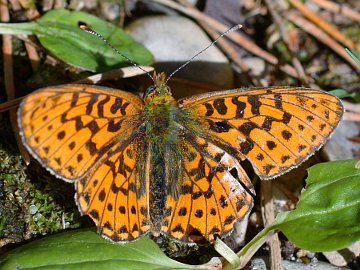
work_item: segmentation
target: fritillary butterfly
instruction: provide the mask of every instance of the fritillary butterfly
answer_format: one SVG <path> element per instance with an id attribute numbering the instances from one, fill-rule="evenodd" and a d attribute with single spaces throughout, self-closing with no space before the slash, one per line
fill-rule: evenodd
<path id="1" fill-rule="evenodd" d="M 322 146 L 339 122 L 344 111 L 338 98 L 319 90 L 286 87 L 220 91 L 197 95 L 175 101 L 166 85 L 164 74 L 154 76 L 155 85 L 148 89 L 143 99 L 131 93 L 97 86 L 79 85 L 67 85 L 44 88 L 32 93 L 24 99 L 18 112 L 18 121 L 24 144 L 33 156 L 54 175 L 67 181 L 76 183 L 76 201 L 82 214 L 87 214 L 93 219 L 102 235 L 116 242 L 128 242 L 150 232 L 156 235 L 161 234 L 188 243 L 214 240 L 215 235 L 226 236 L 233 230 L 234 223 L 242 219 L 252 207 L 253 201 L 251 194 L 254 190 L 251 182 L 238 162 L 247 158 L 261 179 L 271 179 L 287 172 L 301 163 Z"/>

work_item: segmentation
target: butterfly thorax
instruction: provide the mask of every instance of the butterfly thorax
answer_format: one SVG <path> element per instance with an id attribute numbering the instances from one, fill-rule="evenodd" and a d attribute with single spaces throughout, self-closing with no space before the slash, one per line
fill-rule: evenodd
<path id="1" fill-rule="evenodd" d="M 145 105 L 144 110 L 144 114 L 146 130 L 146 136 L 150 143 L 161 145 L 165 142 L 163 141 L 171 140 L 171 135 L 173 128 L 174 118 L 178 109 L 175 99 L 172 97 L 171 92 L 169 88 L 165 83 L 165 75 L 162 73 L 154 76 L 155 85 L 149 88 L 146 92 L 144 99 Z"/>

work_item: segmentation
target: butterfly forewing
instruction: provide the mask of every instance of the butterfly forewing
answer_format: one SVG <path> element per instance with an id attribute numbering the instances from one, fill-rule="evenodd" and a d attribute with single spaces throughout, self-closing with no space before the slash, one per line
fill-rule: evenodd
<path id="1" fill-rule="evenodd" d="M 139 116 L 143 108 L 143 101 L 137 96 L 126 92 L 113 90 L 101 87 L 81 85 L 68 85 L 41 89 L 33 93 L 24 99 L 18 112 L 20 129 L 24 143 L 32 154 L 48 169 L 58 176 L 66 180 L 75 180 L 83 177 L 102 156 L 116 143 L 127 138 L 143 121 Z"/>
<path id="2" fill-rule="evenodd" d="M 252 164 L 257 174 L 264 179 L 273 178 L 286 172 L 298 165 L 319 149 L 330 135 L 339 122 L 343 113 L 342 105 L 339 99 L 323 91 L 299 88 L 263 88 L 259 89 L 218 91 L 203 95 L 199 95 L 179 100 L 180 107 L 185 111 L 189 111 L 198 118 L 198 123 L 203 123 L 200 128 L 192 126 L 187 127 L 200 134 L 217 145 L 221 145 L 246 157 Z"/>

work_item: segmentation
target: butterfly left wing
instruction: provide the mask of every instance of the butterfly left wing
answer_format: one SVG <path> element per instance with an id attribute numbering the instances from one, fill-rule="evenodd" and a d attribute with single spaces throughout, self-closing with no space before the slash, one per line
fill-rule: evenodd
<path id="1" fill-rule="evenodd" d="M 166 160 L 167 172 L 176 165 L 171 157 L 177 156 L 178 174 L 176 181 L 176 185 L 169 187 L 165 205 L 165 216 L 163 220 L 161 230 L 163 234 L 186 243 L 213 242 L 216 234 L 222 237 L 227 236 L 233 229 L 235 222 L 242 220 L 252 207 L 253 203 L 252 197 L 248 191 L 254 191 L 252 184 L 236 159 L 228 154 L 223 150 L 211 143 L 191 133 L 183 130 L 175 148 L 177 152 L 172 154 Z M 241 180 L 242 186 L 233 175 L 234 174 Z"/>
<path id="2" fill-rule="evenodd" d="M 263 179 L 271 179 L 287 172 L 301 163 L 322 146 L 340 121 L 343 111 L 341 100 L 323 91 L 303 88 L 277 87 L 279 88 L 258 88 L 246 90 L 233 90 L 214 92 L 194 96 L 180 100 L 179 105 L 184 115 L 190 115 L 189 119 L 197 119 L 196 122 L 192 121 L 185 123 L 186 128 L 210 141 L 240 159 L 246 158 L 251 162 L 256 173 Z"/>
<path id="3" fill-rule="evenodd" d="M 89 215 L 97 225 L 99 233 L 115 242 L 127 242 L 135 240 L 149 232 L 150 228 L 149 203 L 149 191 L 147 163 L 147 147 L 144 140 L 144 132 L 140 131 L 134 133 L 130 138 L 115 145 L 110 149 L 99 163 L 83 178 L 76 183 L 77 197 L 78 206 L 81 213 Z"/>

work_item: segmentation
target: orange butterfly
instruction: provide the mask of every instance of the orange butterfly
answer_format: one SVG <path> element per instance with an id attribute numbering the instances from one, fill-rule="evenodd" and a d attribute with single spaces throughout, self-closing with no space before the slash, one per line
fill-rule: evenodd
<path id="1" fill-rule="evenodd" d="M 97 86 L 79 85 L 67 85 L 44 88 L 33 93 L 24 99 L 18 112 L 19 125 L 24 144 L 33 156 L 54 175 L 69 182 L 75 182 L 77 192 L 76 201 L 82 214 L 90 215 L 103 236 L 117 242 L 128 242 L 150 232 L 156 235 L 161 234 L 188 243 L 206 240 L 212 243 L 215 235 L 226 236 L 233 230 L 234 223 L 241 220 L 252 209 L 253 201 L 249 192 L 254 192 L 252 184 L 238 161 L 248 159 L 261 179 L 271 179 L 287 172 L 301 163 L 322 146 L 339 122 L 343 112 L 342 104 L 338 98 L 319 90 L 285 87 L 242 90 L 237 89 L 197 95 L 175 101 L 166 83 L 164 74 L 154 76 L 155 85 L 147 90 L 144 99 L 127 92 Z"/>

